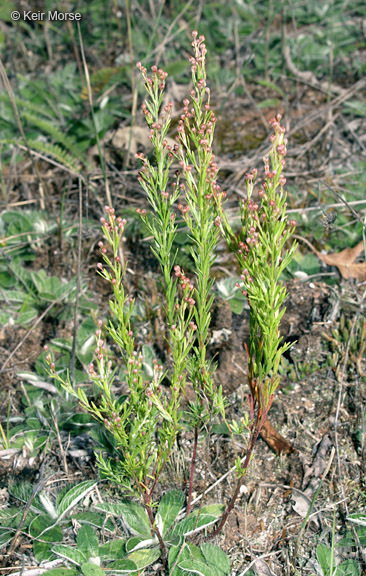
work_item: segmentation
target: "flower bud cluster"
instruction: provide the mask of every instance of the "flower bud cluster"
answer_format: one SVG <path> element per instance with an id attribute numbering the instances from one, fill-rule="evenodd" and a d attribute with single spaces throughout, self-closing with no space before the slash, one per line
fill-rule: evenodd
<path id="1" fill-rule="evenodd" d="M 275 131 L 271 139 L 272 143 L 270 155 L 263 158 L 265 171 L 265 180 L 258 191 L 259 201 L 253 199 L 254 186 L 257 175 L 257 170 L 253 169 L 245 175 L 247 191 L 247 196 L 241 203 L 241 211 L 242 229 L 234 247 L 242 266 L 241 283 L 237 283 L 237 287 L 244 286 L 243 295 L 252 292 L 253 281 L 259 283 L 255 290 L 261 285 L 262 289 L 266 282 L 265 278 L 267 267 L 281 266 L 283 259 L 281 253 L 285 243 L 293 232 L 297 221 L 287 220 L 286 211 L 286 196 L 283 189 L 287 179 L 281 174 L 285 163 L 284 157 L 287 151 L 287 140 L 284 136 L 285 128 L 280 124 L 281 116 L 279 115 L 270 122 Z M 263 280 L 258 280 L 260 275 Z M 272 239 L 276 238 L 275 244 Z"/>
<path id="2" fill-rule="evenodd" d="M 152 363 L 153 363 L 154 376 L 152 381 L 147 385 L 145 392 L 148 399 L 155 397 L 159 398 L 163 394 L 163 390 L 160 384 L 162 378 L 163 372 L 163 366 L 159 363 L 157 359 L 153 359 Z M 152 404 L 150 401 L 149 403 L 150 407 Z"/>
<path id="3" fill-rule="evenodd" d="M 138 376 L 141 370 L 143 361 L 143 357 L 142 353 L 139 354 L 135 351 L 133 351 L 127 362 L 129 369 L 130 375 L 132 376 L 132 380 L 134 384 L 138 384 Z M 130 335 L 130 333 L 127 334 Z"/>
<path id="4" fill-rule="evenodd" d="M 104 423 L 106 427 L 110 430 L 120 429 L 121 427 L 121 418 L 114 410 L 110 415 L 108 419 L 108 417 L 104 418 Z"/>
<path id="5" fill-rule="evenodd" d="M 55 364 L 52 358 L 51 352 L 50 354 L 49 351 L 48 345 L 45 345 L 44 347 L 44 351 L 47 353 L 46 358 L 46 362 L 47 364 L 50 368 L 53 373 L 55 370 Z"/>
<path id="6" fill-rule="evenodd" d="M 145 215 L 146 217 L 146 210 L 144 209 L 137 208 L 136 211 L 136 213 L 144 217 Z"/>
<path id="7" fill-rule="evenodd" d="M 174 265 L 174 273 L 176 278 L 179 278 L 179 283 L 185 294 L 184 301 L 191 307 L 195 306 L 195 301 L 191 295 L 190 295 L 194 289 L 194 286 L 181 269 L 179 265 Z"/>
<path id="8" fill-rule="evenodd" d="M 96 346 L 95 353 L 99 361 L 102 361 L 105 354 L 105 350 L 106 344 L 105 340 L 102 337 L 102 333 L 100 328 L 98 328 L 95 334 L 96 334 Z"/>
<path id="9" fill-rule="evenodd" d="M 119 232 L 124 230 L 127 220 L 120 217 L 116 217 L 114 208 L 108 207 L 110 206 L 105 206 L 105 210 L 109 216 L 108 222 L 103 216 L 100 220 L 103 227 L 105 229 L 110 233 L 114 230 L 114 231 Z"/>
<path id="10" fill-rule="evenodd" d="M 189 205 L 187 205 L 183 206 L 180 202 L 178 205 L 178 209 L 180 210 L 183 215 L 183 216 L 187 214 L 188 213 L 190 208 L 189 209 Z"/>
<path id="11" fill-rule="evenodd" d="M 194 49 L 194 55 L 190 59 L 193 75 L 198 71 L 204 70 L 205 66 L 205 56 L 207 53 L 207 49 L 205 45 L 205 37 L 201 34 L 198 38 L 198 33 L 195 29 L 192 33 L 193 40 L 191 44 Z M 201 87 L 205 87 L 205 83 L 202 83 Z"/>
<path id="12" fill-rule="evenodd" d="M 210 205 L 215 196 L 225 196 L 217 182 L 218 167 L 212 149 L 214 130 L 217 119 L 211 108 L 209 99 L 210 95 L 209 89 L 206 84 L 205 55 L 207 51 L 204 42 L 205 38 L 194 31 L 192 45 L 194 49 L 194 55 L 191 59 L 194 87 L 190 93 L 190 99 L 186 98 L 183 101 L 183 112 L 179 120 L 177 129 L 178 133 L 177 137 L 180 147 L 176 154 L 186 180 L 188 206 L 179 203 L 178 208 L 191 229 L 197 216 L 194 205 L 202 205 L 200 195 Z M 198 185 L 197 178 L 198 165 L 201 167 L 199 177 L 203 178 L 204 186 Z M 190 209 L 192 214 L 192 219 L 186 215 Z M 185 187 L 181 183 L 181 191 L 185 193 Z M 219 227 L 219 223 L 215 222 L 216 227 Z"/>
<path id="13" fill-rule="evenodd" d="M 139 62 L 135 65 L 141 72 L 144 79 L 146 85 L 148 89 L 153 88 L 156 82 L 158 83 L 160 90 L 164 90 L 165 86 L 165 82 L 168 75 L 168 73 L 159 68 L 159 69 L 154 64 L 151 68 L 152 76 L 147 75 L 147 69 Z"/>
<path id="14" fill-rule="evenodd" d="M 120 258 L 117 254 L 119 244 L 122 238 L 127 220 L 120 217 L 116 217 L 114 208 L 105 205 L 105 210 L 109 216 L 107 220 L 104 216 L 100 220 L 104 235 L 108 245 L 113 248 L 114 259 L 116 264 L 119 264 Z M 116 285 L 117 281 L 104 267 L 103 263 L 99 262 L 97 268 L 100 274 L 107 279 L 114 285 Z M 107 247 L 101 240 L 98 244 L 103 260 L 111 266 L 111 263 L 107 255 Z"/>

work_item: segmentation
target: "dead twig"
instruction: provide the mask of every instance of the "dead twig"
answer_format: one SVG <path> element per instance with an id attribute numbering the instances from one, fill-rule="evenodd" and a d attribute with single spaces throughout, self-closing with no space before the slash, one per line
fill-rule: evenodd
<path id="1" fill-rule="evenodd" d="M 78 241 L 77 264 L 77 269 L 76 290 L 74 312 L 74 322 L 73 329 L 72 346 L 70 360 L 70 371 L 71 379 L 74 384 L 75 380 L 75 369 L 76 347 L 77 337 L 78 321 L 79 301 L 79 297 L 81 289 L 81 262 L 82 240 L 82 213 L 83 209 L 82 196 L 83 191 L 82 188 L 82 181 L 79 176 L 79 222 Z"/>

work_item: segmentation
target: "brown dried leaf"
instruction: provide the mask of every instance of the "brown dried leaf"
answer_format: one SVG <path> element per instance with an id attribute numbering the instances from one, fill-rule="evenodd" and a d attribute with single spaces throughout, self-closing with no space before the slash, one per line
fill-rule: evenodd
<path id="1" fill-rule="evenodd" d="M 347 279 L 351 278 L 355 278 L 361 281 L 366 281 L 366 262 L 358 263 L 354 263 L 357 257 L 360 255 L 364 248 L 363 240 L 352 248 L 347 248 L 338 253 L 326 254 L 322 254 L 314 249 L 315 252 L 320 259 L 325 263 L 331 266 L 336 266 L 343 278 Z"/>
<path id="2" fill-rule="evenodd" d="M 275 451 L 276 455 L 285 454 L 289 454 L 297 451 L 290 443 L 290 442 L 277 432 L 277 431 L 268 420 L 266 420 L 261 431 L 261 437 L 267 444 L 271 449 Z"/>

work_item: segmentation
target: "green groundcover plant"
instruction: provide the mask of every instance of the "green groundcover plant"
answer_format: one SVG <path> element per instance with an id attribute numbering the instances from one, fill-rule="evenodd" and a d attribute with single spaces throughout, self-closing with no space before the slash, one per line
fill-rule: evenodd
<path id="1" fill-rule="evenodd" d="M 155 358 L 151 378 L 143 371 L 144 356 L 137 346 L 132 319 L 136 300 L 125 292 L 121 240 L 127 222 L 109 206 L 101 220 L 104 240 L 99 243 L 101 258 L 97 271 L 113 288 L 113 296 L 110 302 L 111 318 L 106 325 L 100 320 L 96 335 L 95 361 L 89 365 L 89 377 L 101 394 L 97 399 L 90 399 L 84 390 L 59 374 L 51 353 L 46 354 L 50 374 L 71 395 L 77 397 L 81 406 L 106 428 L 116 441 L 121 456 L 117 461 L 97 453 L 97 462 L 102 474 L 138 499 L 129 503 L 130 520 L 146 528 L 137 545 L 139 551 L 148 549 L 153 563 L 159 557 L 172 575 L 197 574 L 227 574 L 229 570 L 226 555 L 212 544 L 209 552 L 206 544 L 198 548 L 187 542 L 187 537 L 204 528 L 207 540 L 218 534 L 222 529 L 239 493 L 253 455 L 256 442 L 266 419 L 279 383 L 278 371 L 281 358 L 290 345 L 283 342 L 279 330 L 287 291 L 279 278 L 293 256 L 295 244 L 291 239 L 296 223 L 287 219 L 284 168 L 287 143 L 279 116 L 271 121 L 274 132 L 269 155 L 264 159 L 265 178 L 256 194 L 254 188 L 257 173 L 255 169 L 246 175 L 247 197 L 240 202 L 241 224 L 239 231 L 233 230 L 224 209 L 225 194 L 218 183 L 218 168 L 212 148 L 216 118 L 211 106 L 205 66 L 206 48 L 203 37 L 193 32 L 191 65 L 193 85 L 188 98 L 184 99 L 175 144 L 168 140 L 173 103 L 164 100 L 167 73 L 153 65 L 150 76 L 142 63 L 136 64 L 144 80 L 147 97 L 142 107 L 154 149 L 154 162 L 140 153 L 136 155 L 142 164 L 139 180 L 147 198 L 147 206 L 137 210 L 152 238 L 152 251 L 160 265 L 165 323 L 166 366 Z M 222 389 L 215 384 L 215 364 L 208 356 L 214 280 L 212 270 L 220 237 L 224 238 L 237 259 L 242 273 L 236 287 L 247 298 L 250 308 L 250 337 L 247 349 L 249 368 L 248 410 L 243 410 L 238 421 L 229 422 L 226 416 L 226 403 Z M 192 512 L 192 500 L 199 436 L 204 431 L 208 439 L 213 420 L 221 418 L 235 443 L 235 435 L 247 444 L 244 454 L 236 454 L 237 483 L 227 507 L 215 504 Z M 158 503 L 157 488 L 162 472 L 168 461 L 183 422 L 193 430 L 191 469 L 187 496 L 178 491 L 169 492 Z M 174 249 L 178 217 L 183 219 L 191 245 L 191 253 L 195 270 L 194 277 L 188 277 L 179 262 L 179 253 Z M 129 395 L 118 398 L 113 391 L 116 374 L 106 345 L 109 337 L 120 349 Z M 183 405 L 185 387 L 193 387 L 195 400 Z M 173 177 L 172 163 L 180 166 Z M 216 555 L 220 561 L 212 563 Z"/>

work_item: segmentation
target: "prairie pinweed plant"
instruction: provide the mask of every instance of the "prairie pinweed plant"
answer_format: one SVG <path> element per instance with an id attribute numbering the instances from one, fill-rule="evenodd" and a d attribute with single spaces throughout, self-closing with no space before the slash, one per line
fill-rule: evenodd
<path id="1" fill-rule="evenodd" d="M 189 514 L 199 429 L 207 426 L 214 416 L 219 413 L 224 417 L 225 411 L 221 388 L 215 387 L 212 375 L 214 368 L 207 358 L 207 351 L 213 296 L 210 292 L 214 282 L 211 272 L 216 256 L 215 252 L 219 237 L 218 229 L 215 223 L 215 209 L 214 196 L 220 189 L 216 181 L 218 169 L 212 149 L 212 144 L 216 119 L 210 105 L 210 92 L 206 82 L 205 56 L 207 52 L 203 37 L 194 32 L 192 43 L 194 54 L 191 58 L 193 86 L 189 98 L 183 100 L 183 113 L 179 119 L 177 142 L 172 148 L 166 139 L 170 124 L 172 103 L 168 103 L 160 117 L 160 108 L 164 93 L 166 73 L 152 66 L 152 77 L 147 76 L 147 71 L 141 64 L 137 65 L 143 76 L 148 97 L 142 108 L 149 127 L 157 164 L 156 168 L 141 154 L 137 155 L 144 164 L 139 178 L 153 212 L 150 216 L 144 211 L 139 211 L 154 240 L 153 251 L 161 265 L 167 304 L 166 308 L 173 362 L 179 378 L 184 382 L 182 360 L 186 362 L 186 368 L 197 399 L 189 404 L 189 419 L 194 431 L 194 444 L 187 509 Z M 191 253 L 196 269 L 195 284 L 188 280 L 176 260 L 176 255 L 171 252 L 176 231 L 173 205 L 180 198 L 178 209 L 181 213 L 193 242 Z M 190 327 L 195 333 L 195 342 L 189 335 L 189 345 L 185 345 L 184 328 L 185 309 L 171 297 L 176 296 L 177 282 L 171 279 L 172 268 L 184 292 L 184 301 L 191 308 L 187 318 Z M 172 185 L 172 193 L 168 191 L 169 169 L 175 158 L 179 162 L 181 173 Z"/>
<path id="2" fill-rule="evenodd" d="M 224 193 L 215 196 L 218 214 L 216 220 L 230 248 L 234 252 L 242 272 L 237 286 L 247 298 L 250 309 L 250 331 L 249 344 L 246 348 L 248 359 L 249 407 L 250 411 L 249 424 L 250 432 L 246 455 L 243 465 L 239 456 L 236 461 L 238 480 L 232 499 L 216 531 L 220 530 L 239 493 L 242 482 L 247 472 L 254 445 L 265 422 L 280 380 L 279 369 L 282 356 L 291 347 L 290 343 L 282 343 L 280 332 L 280 322 L 285 311 L 284 302 L 287 296 L 286 288 L 280 278 L 282 273 L 290 262 L 296 247 L 296 242 L 290 240 L 296 225 L 296 220 L 288 220 L 286 213 L 286 194 L 284 190 L 286 179 L 282 172 L 284 166 L 287 149 L 287 140 L 284 136 L 285 128 L 280 125 L 281 115 L 270 120 L 275 133 L 271 136 L 271 148 L 269 156 L 263 159 L 265 168 L 265 180 L 260 187 L 256 200 L 253 196 L 257 170 L 253 169 L 246 176 L 247 195 L 241 202 L 241 228 L 238 235 L 234 233 L 223 208 Z"/>
<path id="3" fill-rule="evenodd" d="M 282 344 L 279 330 L 287 291 L 279 278 L 291 259 L 296 245 L 290 240 L 296 223 L 287 220 L 285 182 L 282 172 L 287 143 L 279 117 L 272 121 L 274 132 L 269 158 L 265 158 L 265 180 L 258 193 L 258 201 L 254 197 L 255 169 L 247 175 L 247 196 L 241 203 L 241 229 L 238 236 L 233 232 L 224 209 L 225 194 L 217 183 L 218 169 L 212 149 L 216 118 L 210 104 L 210 92 L 206 80 L 204 37 L 193 32 L 193 55 L 191 59 L 193 89 L 184 101 L 175 145 L 168 142 L 173 102 L 163 103 L 167 73 L 153 65 L 150 76 L 142 63 L 136 64 L 144 80 L 147 97 L 142 107 L 155 153 L 154 163 L 141 153 L 136 155 L 142 164 L 139 180 L 149 203 L 138 211 L 152 238 L 152 251 L 160 264 L 164 311 L 166 320 L 167 368 L 154 361 L 154 376 L 147 381 L 142 370 L 143 356 L 136 346 L 132 318 L 135 302 L 125 291 L 120 244 L 126 221 L 116 215 L 113 207 L 106 207 L 106 216 L 101 219 L 104 241 L 99 243 L 102 262 L 98 263 L 98 272 L 112 286 L 113 294 L 110 304 L 112 318 L 105 327 L 101 320 L 96 335 L 97 345 L 94 363 L 89 366 L 89 377 L 101 392 L 100 399 L 92 402 L 81 388 L 75 389 L 70 380 L 65 381 L 57 373 L 50 353 L 47 357 L 51 375 L 72 395 L 78 397 L 81 406 L 101 422 L 117 441 L 122 458 L 115 462 L 97 455 L 98 466 L 106 477 L 138 496 L 147 514 L 152 535 L 160 546 L 162 559 L 168 562 L 170 573 L 179 576 L 178 542 L 164 538 L 159 513 L 154 515 L 155 493 L 163 468 L 168 461 L 184 416 L 194 431 L 189 487 L 186 502 L 186 516 L 195 520 L 180 535 L 194 532 L 197 526 L 219 523 L 210 536 L 214 536 L 222 529 L 238 495 L 249 466 L 257 439 L 270 409 L 279 380 L 278 371 L 280 360 L 290 344 Z M 249 412 L 244 412 L 239 422 L 227 422 L 223 390 L 215 385 L 215 364 L 208 359 L 208 350 L 214 279 L 212 271 L 221 234 L 236 255 L 242 274 L 238 287 L 247 298 L 250 306 L 250 340 L 247 349 L 249 364 Z M 228 506 L 202 524 L 190 509 L 199 435 L 204 428 L 208 433 L 214 417 L 221 417 L 227 425 L 233 439 L 236 434 L 246 440 L 246 451 L 236 459 L 237 484 Z M 192 241 L 191 253 L 195 266 L 195 277 L 187 278 L 173 245 L 177 233 L 176 208 L 180 212 Z M 116 372 L 108 358 L 107 335 L 118 345 L 124 364 L 129 397 L 117 398 L 112 390 Z M 196 398 L 183 409 L 182 400 L 187 385 L 192 386 Z M 171 178 L 173 163 L 178 163 L 181 169 Z"/>

